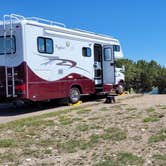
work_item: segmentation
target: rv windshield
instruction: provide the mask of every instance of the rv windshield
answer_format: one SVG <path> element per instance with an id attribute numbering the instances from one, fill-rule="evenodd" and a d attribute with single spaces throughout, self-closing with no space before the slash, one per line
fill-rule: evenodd
<path id="1" fill-rule="evenodd" d="M 16 51 L 15 41 L 15 37 L 14 36 L 10 37 L 12 36 L 6 36 L 6 38 L 3 37 L 5 36 L 1 36 L 0 39 L 0 55 L 8 54 L 12 54 L 13 52 L 13 55 Z"/>

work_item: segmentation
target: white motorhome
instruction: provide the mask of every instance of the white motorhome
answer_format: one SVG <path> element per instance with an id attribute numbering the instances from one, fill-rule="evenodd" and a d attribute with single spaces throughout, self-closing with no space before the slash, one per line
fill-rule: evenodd
<path id="1" fill-rule="evenodd" d="M 30 18 L 26 18 L 22 16 L 13 14 L 9 15 L 4 15 L 3 19 L 0 23 L 0 99 L 16 99 L 38 101 L 60 98 L 69 98 L 72 103 L 77 102 L 80 98 L 80 96 L 85 94 L 108 93 L 113 87 L 115 83 L 115 72 L 114 59 L 117 57 L 123 57 L 120 44 L 118 40 L 112 37 L 93 33 L 76 29 L 67 29 L 64 24 L 35 17 Z"/>

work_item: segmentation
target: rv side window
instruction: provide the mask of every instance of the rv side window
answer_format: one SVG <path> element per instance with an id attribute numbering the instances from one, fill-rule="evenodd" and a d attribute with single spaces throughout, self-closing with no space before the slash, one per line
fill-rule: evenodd
<path id="1" fill-rule="evenodd" d="M 116 52 L 120 52 L 120 46 L 118 45 L 113 45 L 113 50 Z"/>
<path id="2" fill-rule="evenodd" d="M 45 49 L 44 38 L 38 38 L 38 50 L 40 53 L 44 53 L 45 51 Z"/>
<path id="3" fill-rule="evenodd" d="M 38 51 L 41 53 L 52 54 L 53 52 L 53 40 L 49 38 L 39 37 L 38 36 L 37 43 L 38 47 Z"/>
<path id="4" fill-rule="evenodd" d="M 112 59 L 112 49 L 110 48 L 105 48 L 104 51 L 104 60 L 107 61 L 111 61 Z"/>
<path id="5" fill-rule="evenodd" d="M 91 48 L 85 47 L 83 47 L 82 50 L 82 55 L 86 57 L 91 57 Z"/>
<path id="6" fill-rule="evenodd" d="M 6 36 L 4 39 L 4 36 L 1 36 L 0 39 L 0 55 L 9 54 L 15 54 L 16 50 L 16 44 L 15 37 L 14 36 L 10 37 L 12 36 Z"/>
<path id="7" fill-rule="evenodd" d="M 46 39 L 46 43 L 45 41 L 46 45 L 46 53 L 52 54 L 53 52 L 53 40 L 51 39 Z"/>

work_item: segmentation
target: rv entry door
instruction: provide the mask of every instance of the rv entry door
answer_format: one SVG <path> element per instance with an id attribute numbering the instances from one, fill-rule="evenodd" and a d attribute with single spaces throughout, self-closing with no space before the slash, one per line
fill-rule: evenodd
<path id="1" fill-rule="evenodd" d="M 115 66 L 114 59 L 113 46 L 104 46 L 103 49 L 103 64 L 102 62 L 103 68 L 103 83 L 106 84 L 114 84 L 115 82 Z"/>
<path id="2" fill-rule="evenodd" d="M 94 75 L 95 85 L 99 85 L 99 86 L 103 84 L 103 80 L 102 65 L 102 46 L 98 44 L 95 44 L 94 47 Z"/>

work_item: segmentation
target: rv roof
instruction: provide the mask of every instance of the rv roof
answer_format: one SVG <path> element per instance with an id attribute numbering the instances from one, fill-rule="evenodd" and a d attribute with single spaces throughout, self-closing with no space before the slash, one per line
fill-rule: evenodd
<path id="1" fill-rule="evenodd" d="M 73 33 L 77 33 L 86 35 L 90 35 L 95 37 L 96 36 L 100 37 L 104 40 L 111 40 L 119 42 L 118 41 L 117 39 L 116 41 L 116 39 L 112 37 L 107 35 L 99 34 L 92 32 L 87 31 L 79 29 L 72 29 L 66 28 L 65 24 L 54 21 L 49 20 L 41 18 L 35 17 L 27 17 L 27 18 L 20 15 L 12 14 L 8 15 L 4 15 L 3 20 L 4 21 L 0 21 L 0 25 L 1 24 L 5 23 L 3 22 L 12 23 L 10 22 L 14 23 L 23 22 L 29 24 L 45 27 L 50 28 L 48 29 L 53 28 L 59 29 L 63 31 L 68 31 L 69 33 L 69 31 Z"/>
<path id="2" fill-rule="evenodd" d="M 11 22 L 12 19 L 12 22 L 20 22 L 26 20 L 34 21 L 40 23 L 44 23 L 50 25 L 54 25 L 58 26 L 65 27 L 65 24 L 58 22 L 54 21 L 41 18 L 35 17 L 26 17 L 19 15 L 13 14 L 9 14 L 11 15 L 4 15 L 3 17 L 3 21 L 2 21 L 0 21 L 0 22 L 4 22 L 4 21 L 6 22 Z"/>
<path id="3" fill-rule="evenodd" d="M 95 35 L 99 35 L 105 37 L 112 38 L 113 40 L 113 37 L 109 35 L 100 34 L 93 32 L 80 29 L 76 28 L 74 30 L 87 33 Z"/>

